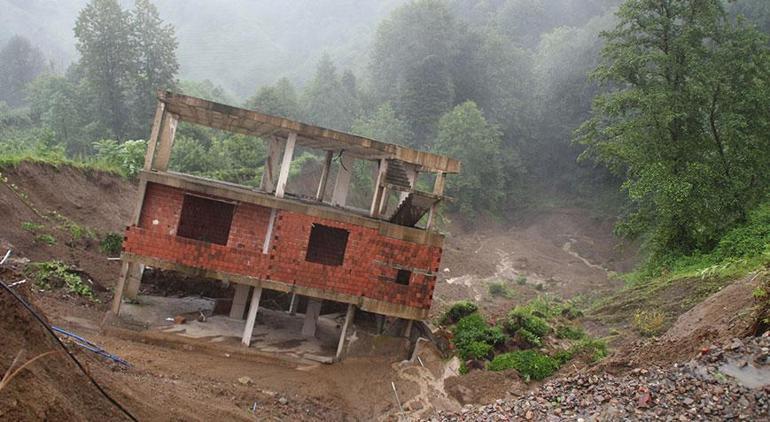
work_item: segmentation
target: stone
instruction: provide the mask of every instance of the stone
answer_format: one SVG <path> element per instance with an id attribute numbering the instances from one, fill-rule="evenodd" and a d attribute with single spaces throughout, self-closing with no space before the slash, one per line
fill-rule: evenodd
<path id="1" fill-rule="evenodd" d="M 250 377 L 246 376 L 241 376 L 243 377 L 238 378 L 238 382 L 244 385 L 250 385 L 254 382 L 253 381 Z"/>

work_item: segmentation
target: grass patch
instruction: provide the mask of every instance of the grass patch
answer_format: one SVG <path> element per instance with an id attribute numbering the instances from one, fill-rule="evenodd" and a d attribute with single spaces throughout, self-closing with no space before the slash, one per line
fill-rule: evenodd
<path id="1" fill-rule="evenodd" d="M 633 321 L 633 326 L 641 335 L 649 337 L 655 336 L 663 332 L 666 321 L 666 315 L 658 310 L 639 310 L 634 314 Z"/>
<path id="2" fill-rule="evenodd" d="M 583 356 L 590 362 L 594 363 L 604 358 L 608 355 L 608 350 L 607 343 L 603 340 L 584 337 L 571 346 L 566 350 L 560 351 L 554 354 L 554 358 L 562 365 L 579 356 Z"/>
<path id="3" fill-rule="evenodd" d="M 515 282 L 519 285 L 525 285 L 527 282 L 527 277 L 523 275 L 518 275 L 515 280 Z"/>
<path id="4" fill-rule="evenodd" d="M 21 224 L 21 228 L 26 231 L 34 233 L 35 232 L 39 231 L 43 228 L 42 224 L 26 221 L 28 222 L 22 222 Z"/>
<path id="5" fill-rule="evenodd" d="M 51 246 L 56 244 L 57 242 L 55 237 L 49 234 L 39 234 L 34 238 L 34 242 Z"/>
<path id="6" fill-rule="evenodd" d="M 554 358 L 542 353 L 532 350 L 522 350 L 502 354 L 497 356 L 488 364 L 487 369 L 494 371 L 500 371 L 510 369 L 514 369 L 527 380 L 541 380 L 553 374 L 560 366 L 559 361 Z"/>
<path id="7" fill-rule="evenodd" d="M 39 287 L 47 289 L 64 287 L 69 292 L 96 301 L 92 288 L 88 283 L 84 282 L 81 276 L 67 265 L 60 261 L 47 261 L 31 264 L 30 267 L 32 271 L 31 277 Z"/>

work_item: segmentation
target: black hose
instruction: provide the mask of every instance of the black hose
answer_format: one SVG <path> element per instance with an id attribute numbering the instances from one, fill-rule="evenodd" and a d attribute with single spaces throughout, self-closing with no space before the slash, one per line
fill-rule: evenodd
<path id="1" fill-rule="evenodd" d="M 133 421 L 139 421 L 133 415 L 114 399 L 97 383 L 70 351 L 61 341 L 51 328 L 39 314 L 22 298 L 13 290 L 8 286 L 4 282 L 0 281 L 0 286 L 6 290 L 32 314 L 45 328 L 49 333 L 64 350 L 66 350 L 67 354 L 74 362 L 77 366 L 90 381 L 107 399 L 124 413 L 128 417 Z"/>

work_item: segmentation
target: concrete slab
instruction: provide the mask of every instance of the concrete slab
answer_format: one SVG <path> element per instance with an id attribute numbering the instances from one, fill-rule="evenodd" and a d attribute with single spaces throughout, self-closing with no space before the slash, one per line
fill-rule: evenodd
<path id="1" fill-rule="evenodd" d="M 140 296 L 138 304 L 124 304 L 120 318 L 139 323 L 151 330 L 212 343 L 232 344 L 240 343 L 244 330 L 246 321 L 219 315 L 209 316 L 204 323 L 196 320 L 200 309 L 210 315 L 214 305 L 214 300 L 196 297 L 174 298 L 147 296 Z M 250 349 L 270 354 L 283 355 L 325 363 L 332 363 L 335 354 L 341 330 L 340 318 L 338 314 L 326 316 L 322 315 L 318 319 L 315 337 L 303 337 L 302 332 L 304 318 L 303 314 L 291 315 L 283 311 L 260 308 L 252 335 Z M 188 316 L 186 324 L 178 324 L 165 320 L 176 315 Z"/>

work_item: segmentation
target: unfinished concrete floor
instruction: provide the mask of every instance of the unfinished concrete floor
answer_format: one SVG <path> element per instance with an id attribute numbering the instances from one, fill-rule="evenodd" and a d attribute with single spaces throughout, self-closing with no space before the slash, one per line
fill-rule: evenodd
<path id="1" fill-rule="evenodd" d="M 240 345 L 245 325 L 245 320 L 233 319 L 223 315 L 211 315 L 215 304 L 213 300 L 199 297 L 185 297 L 181 298 L 150 296 L 140 296 L 137 303 L 124 303 L 121 307 L 120 320 L 142 325 L 147 329 L 213 343 L 221 343 L 229 345 Z M 286 312 L 260 308 L 252 336 L 250 349 L 258 352 L 290 358 L 296 358 L 328 363 L 333 360 L 341 330 L 340 320 L 344 315 L 337 314 L 323 315 L 319 318 L 315 337 L 305 338 L 301 333 L 304 315 L 300 314 L 292 315 Z M 186 317 L 186 323 L 176 324 L 173 319 L 180 315 Z M 197 321 L 201 311 L 207 316 L 204 322 Z M 348 330 L 349 336 L 356 330 Z"/>

